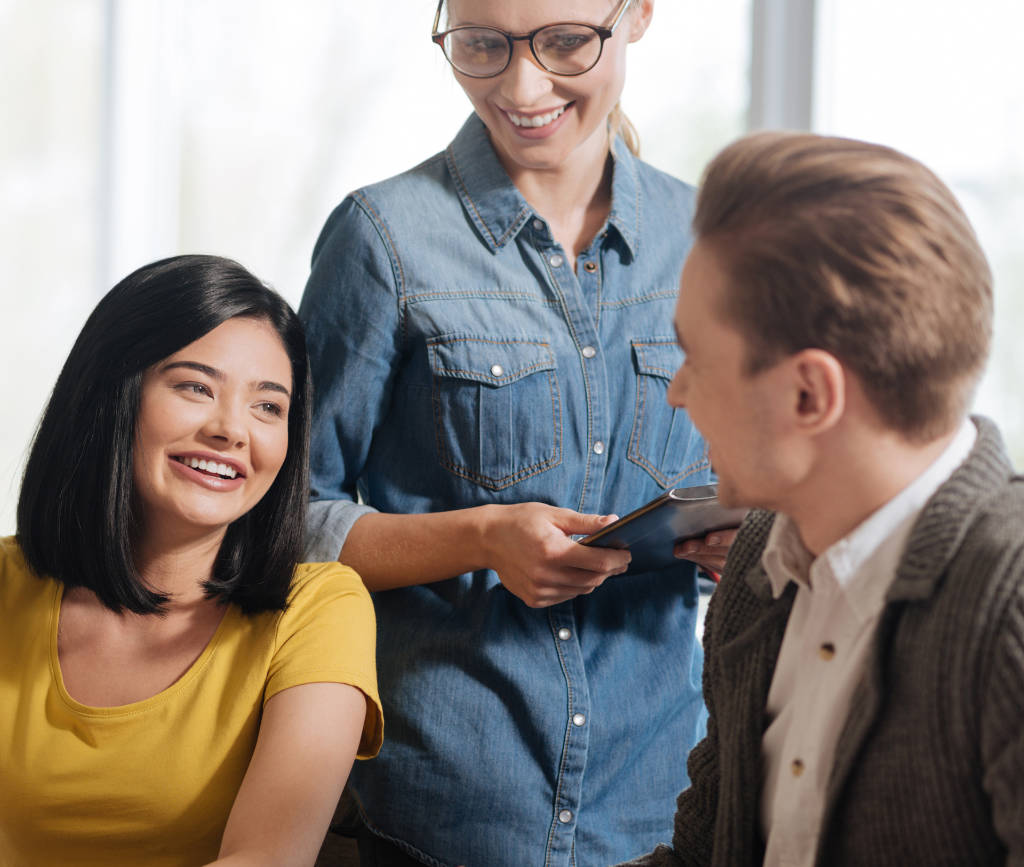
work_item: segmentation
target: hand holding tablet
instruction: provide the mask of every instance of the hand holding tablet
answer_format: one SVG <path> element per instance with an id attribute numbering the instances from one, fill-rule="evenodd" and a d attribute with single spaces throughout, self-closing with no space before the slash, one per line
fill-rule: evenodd
<path id="1" fill-rule="evenodd" d="M 748 510 L 744 508 L 727 508 L 718 503 L 716 485 L 703 485 L 693 487 L 671 489 L 601 530 L 581 540 L 581 544 L 630 550 L 632 558 L 627 574 L 663 568 L 679 562 L 674 553 L 675 544 L 688 539 L 700 538 L 713 531 L 738 527 Z"/>

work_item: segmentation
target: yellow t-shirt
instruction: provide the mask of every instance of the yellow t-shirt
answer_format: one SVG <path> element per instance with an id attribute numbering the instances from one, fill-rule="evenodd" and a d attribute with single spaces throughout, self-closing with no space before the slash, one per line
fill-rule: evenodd
<path id="1" fill-rule="evenodd" d="M 284 689 L 309 682 L 341 682 L 357 687 L 367 696 L 367 715 L 359 748 L 360 758 L 372 757 L 380 749 L 383 728 L 375 669 L 375 622 L 371 599 L 356 573 L 338 564 L 302 564 L 295 571 L 287 611 L 247 617 L 231 605 L 208 645 L 187 672 L 169 688 L 145 700 L 118 707 L 96 708 L 80 704 L 66 693 L 58 664 L 56 635 L 63 585 L 31 574 L 13 537 L 0 540 L 0 865 L 90 865 L 152 867 L 201 864 L 216 857 L 227 818 L 254 749 L 263 702 Z"/>

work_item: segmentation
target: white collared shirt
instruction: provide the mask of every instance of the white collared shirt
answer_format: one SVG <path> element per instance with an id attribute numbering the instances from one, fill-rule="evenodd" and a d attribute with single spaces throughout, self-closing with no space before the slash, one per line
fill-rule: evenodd
<path id="1" fill-rule="evenodd" d="M 804 547 L 794 524 L 783 514 L 777 516 L 761 559 L 776 599 L 792 580 L 798 587 L 770 687 L 766 709 L 770 723 L 761 740 L 765 782 L 760 801 L 761 831 L 767 843 L 765 867 L 809 867 L 813 865 L 837 739 L 847 717 L 851 696 L 863 672 L 873 636 L 908 536 L 925 503 L 967 457 L 978 434 L 972 422 L 966 419 L 946 449 L 915 481 L 815 559 Z"/>

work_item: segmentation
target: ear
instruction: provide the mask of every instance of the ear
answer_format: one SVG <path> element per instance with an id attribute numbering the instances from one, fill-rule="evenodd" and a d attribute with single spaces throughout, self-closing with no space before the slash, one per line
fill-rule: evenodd
<path id="1" fill-rule="evenodd" d="M 822 433 L 834 427 L 842 417 L 846 407 L 846 377 L 842 364 L 831 354 L 821 349 L 807 349 L 798 353 L 790 359 L 794 376 L 793 385 L 795 394 L 794 419 L 797 426 L 805 433 L 814 435 Z"/>
<path id="2" fill-rule="evenodd" d="M 625 14 L 627 20 L 622 23 L 629 26 L 629 42 L 636 42 L 644 35 L 651 22 L 653 15 L 654 0 L 634 0 Z"/>

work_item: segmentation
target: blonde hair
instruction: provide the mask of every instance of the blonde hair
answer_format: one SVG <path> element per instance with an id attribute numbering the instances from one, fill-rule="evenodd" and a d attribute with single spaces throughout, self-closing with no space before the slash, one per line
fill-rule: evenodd
<path id="1" fill-rule="evenodd" d="M 621 104 L 617 102 L 611 111 L 608 118 L 608 128 L 610 138 L 613 142 L 616 136 L 620 137 L 634 156 L 639 156 L 640 152 L 639 136 L 636 128 L 621 109 Z"/>
<path id="2" fill-rule="evenodd" d="M 883 422 L 910 440 L 927 441 L 949 431 L 965 414 L 990 349 L 993 309 L 991 272 L 973 229 L 951 191 L 924 165 L 893 149 L 859 141 L 801 133 L 766 132 L 742 138 L 722 151 L 705 170 L 693 223 L 697 239 L 709 245 L 730 277 L 721 310 L 749 340 L 748 372 L 762 370 L 784 356 L 813 346 L 830 352 L 854 373 Z"/>

